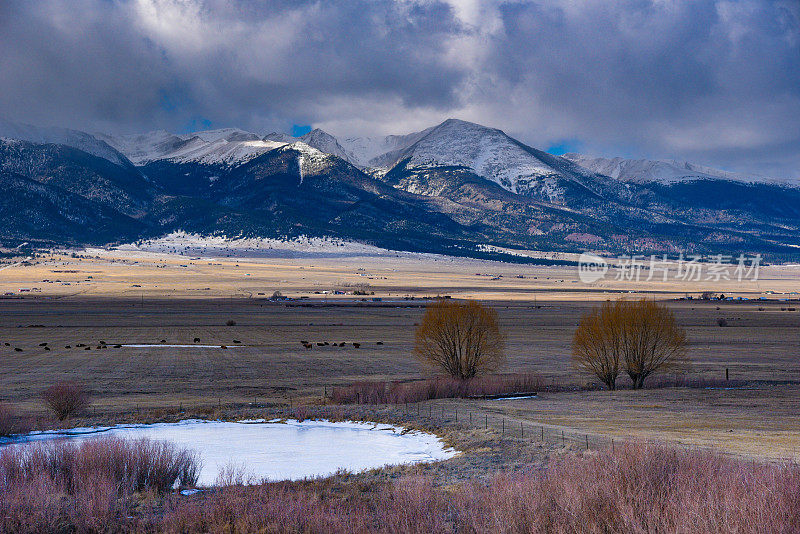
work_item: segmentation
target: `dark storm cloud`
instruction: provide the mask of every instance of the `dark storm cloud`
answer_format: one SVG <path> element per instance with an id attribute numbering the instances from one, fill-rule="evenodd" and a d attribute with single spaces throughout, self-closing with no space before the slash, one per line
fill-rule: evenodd
<path id="1" fill-rule="evenodd" d="M 800 175 L 800 1 L 625 0 L 621 1 L 344 0 L 259 2 L 151 0 L 57 0 L 30 2 L 0 2 L 0 115 L 28 122 L 110 130 L 182 129 L 208 121 L 215 126 L 286 130 L 293 124 L 315 124 L 339 133 L 402 133 L 453 116 L 500 127 L 534 145 L 547 146 L 570 140 L 595 153 L 685 158 L 734 169 L 759 169 L 786 176 Z"/>
<path id="2" fill-rule="evenodd" d="M 0 24 L 0 112 L 15 119 L 90 127 L 115 126 L 141 128 L 160 126 L 176 128 L 199 116 L 215 122 L 254 126 L 260 121 L 319 120 L 317 108 L 330 99 L 399 98 L 399 104 L 411 109 L 421 106 L 446 109 L 456 105 L 455 89 L 467 71 L 445 58 L 447 41 L 460 31 L 448 5 L 435 3 L 414 4 L 375 0 L 330 2 L 250 2 L 102 1 L 98 0 L 11 2 Z"/>
<path id="3" fill-rule="evenodd" d="M 500 7 L 504 31 L 494 46 L 489 64 L 496 65 L 498 78 L 509 83 L 509 89 L 531 97 L 533 110 L 546 109 L 554 124 L 598 147 L 628 146 L 660 156 L 681 155 L 714 159 L 718 165 L 729 161 L 739 167 L 756 157 L 763 165 L 777 158 L 800 164 L 800 34 L 797 2 L 656 2 L 633 0 L 621 2 L 586 2 L 577 7 L 557 7 L 523 3 Z M 800 177 L 800 170 L 790 167 L 784 170 Z"/>

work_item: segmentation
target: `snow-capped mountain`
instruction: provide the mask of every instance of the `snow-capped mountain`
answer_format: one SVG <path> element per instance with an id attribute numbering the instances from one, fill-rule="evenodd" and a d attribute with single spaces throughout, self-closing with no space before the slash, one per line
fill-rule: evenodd
<path id="1" fill-rule="evenodd" d="M 790 184 L 790 180 L 782 180 L 754 174 L 741 174 L 729 172 L 683 161 L 613 158 L 596 157 L 573 153 L 567 153 L 563 157 L 593 172 L 627 182 L 638 183 L 652 183 L 671 184 L 701 180 L 720 180 L 750 183 L 757 183 Z"/>
<path id="2" fill-rule="evenodd" d="M 576 187 L 594 190 L 593 174 L 565 159 L 528 147 L 499 130 L 460 120 L 448 119 L 437 126 L 419 133 L 404 137 L 403 141 L 414 141 L 410 144 L 370 159 L 371 166 L 389 169 L 401 163 L 410 171 L 440 167 L 460 167 L 468 169 L 480 176 L 494 182 L 513 193 L 540 198 L 549 202 L 562 203 L 567 190 Z"/>
<path id="3" fill-rule="evenodd" d="M 176 135 L 161 131 L 157 131 L 139 135 L 127 135 L 115 136 L 98 134 L 101 138 L 124 154 L 137 165 L 142 165 L 159 160 L 168 160 L 179 163 L 227 164 L 229 165 L 240 164 L 271 150 L 284 146 L 286 143 L 264 139 L 255 134 L 236 129 L 227 129 L 211 130 L 181 135 Z"/>
<path id="4" fill-rule="evenodd" d="M 339 139 L 339 142 L 350 155 L 353 158 L 351 162 L 363 168 L 380 167 L 380 162 L 379 158 L 385 154 L 395 152 L 406 148 L 418 141 L 432 131 L 436 127 L 432 127 L 422 131 L 404 135 L 390 135 L 382 137 L 350 137 Z"/>
<path id="5" fill-rule="evenodd" d="M 164 131 L 156 131 L 144 134 L 115 136 L 102 134 L 95 135 L 125 154 L 136 165 L 145 165 L 152 162 L 164 160 L 176 163 L 196 163 L 208 165 L 215 165 L 219 164 L 233 166 L 242 164 L 267 152 L 289 145 L 297 146 L 300 151 L 316 157 L 321 153 L 333 155 L 349 161 L 351 157 L 339 144 L 336 138 L 318 128 L 300 137 L 293 137 L 286 134 L 274 133 L 263 136 L 254 133 L 232 128 L 202 131 L 180 135 L 170 134 Z"/>
<path id="6" fill-rule="evenodd" d="M 317 128 L 300 138 L 278 133 L 263 135 L 232 128 L 177 134 L 159 131 L 138 135 L 110 135 L 0 123 L 0 188 L 7 202 L 0 202 L 0 219 L 8 223 L 0 231 L 0 240 L 84 243 L 157 236 L 179 229 L 201 233 L 256 236 L 325 235 L 364 240 L 392 248 L 481 255 L 479 244 L 546 250 L 577 250 L 589 245 L 611 251 L 734 253 L 746 251 L 795 257 L 800 246 L 800 188 L 677 162 L 631 162 L 574 156 L 560 157 L 532 148 L 493 128 L 453 119 L 409 135 L 339 139 Z"/>
<path id="7" fill-rule="evenodd" d="M 70 129 L 51 127 L 47 128 L 12 122 L 0 119 L 0 138 L 20 140 L 40 144 L 59 144 L 73 147 L 95 156 L 105 159 L 115 164 L 123 166 L 130 166 L 130 162 L 117 150 L 105 142 L 85 132 Z"/>
<path id="8" fill-rule="evenodd" d="M 354 164 L 354 158 L 350 153 L 345 150 L 335 137 L 320 129 L 315 129 L 300 137 L 298 140 L 313 148 L 327 154 L 334 155 Z"/>

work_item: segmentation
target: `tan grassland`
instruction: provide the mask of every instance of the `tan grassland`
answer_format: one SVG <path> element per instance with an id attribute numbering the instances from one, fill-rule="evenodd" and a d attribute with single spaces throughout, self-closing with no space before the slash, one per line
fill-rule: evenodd
<path id="1" fill-rule="evenodd" d="M 401 253 L 327 255 L 266 258 L 209 257 L 98 249 L 42 255 L 26 261 L 6 260 L 0 272 L 0 318 L 0 399 L 14 404 L 24 414 L 43 418 L 45 411 L 37 395 L 59 378 L 85 382 L 94 397 L 92 417 L 110 422 L 126 420 L 138 410 L 248 405 L 275 407 L 322 403 L 329 388 L 367 379 L 404 380 L 422 376 L 423 370 L 412 356 L 413 332 L 427 298 L 439 295 L 485 300 L 497 309 L 507 338 L 508 372 L 537 372 L 548 381 L 580 385 L 592 379 L 574 374 L 570 361 L 570 339 L 581 314 L 602 299 L 644 296 L 668 302 L 687 331 L 693 365 L 689 378 L 724 379 L 726 368 L 731 379 L 751 381 L 746 387 L 725 388 L 663 387 L 641 391 L 573 391 L 541 394 L 536 398 L 511 401 L 437 400 L 442 406 L 609 438 L 651 438 L 763 458 L 800 458 L 800 295 L 800 266 L 762 266 L 757 280 L 648 281 L 647 270 L 636 280 L 616 280 L 613 268 L 604 282 L 582 284 L 574 266 L 545 267 Z M 745 301 L 678 300 L 705 291 L 752 299 Z M 114 347 L 118 344 L 160 344 L 223 345 L 229 348 Z M 267 301 L 275 290 L 294 300 L 286 302 Z M 367 291 L 368 295 L 351 295 L 354 290 Z M 313 343 L 309 351 L 300 342 Z"/>

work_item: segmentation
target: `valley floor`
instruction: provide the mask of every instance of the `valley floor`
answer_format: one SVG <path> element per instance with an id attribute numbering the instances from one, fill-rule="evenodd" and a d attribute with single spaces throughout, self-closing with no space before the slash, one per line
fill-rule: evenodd
<path id="1" fill-rule="evenodd" d="M 62 425 L 47 414 L 38 394 L 57 380 L 77 380 L 89 388 L 93 401 L 89 412 L 67 423 L 74 426 L 140 421 L 174 421 L 187 418 L 319 417 L 385 421 L 433 431 L 464 453 L 443 463 L 395 468 L 342 478 L 307 491 L 341 496 L 356 484 L 373 492 L 395 478 L 405 485 L 421 475 L 447 491 L 454 483 L 491 481 L 498 472 L 530 472 L 576 451 L 607 449 L 628 440 L 645 440 L 773 463 L 800 459 L 800 367 L 798 363 L 800 267 L 765 266 L 757 282 L 640 283 L 611 280 L 596 285 L 580 282 L 575 267 L 545 267 L 382 251 L 280 253 L 272 257 L 202 256 L 159 251 L 97 249 L 44 255 L 23 261 L 10 259 L 0 276 L 0 321 L 0 400 L 10 403 L 33 428 L 55 428 Z M 361 381 L 418 379 L 426 373 L 412 355 L 414 329 L 430 296 L 482 299 L 495 308 L 507 338 L 507 373 L 536 373 L 548 387 L 533 398 L 509 400 L 444 399 L 398 406 L 332 405 L 332 389 Z M 584 389 L 592 378 L 574 373 L 570 360 L 570 342 L 579 317 L 602 300 L 622 296 L 645 296 L 665 300 L 687 332 L 692 369 L 685 377 L 663 376 L 642 391 Z M 705 291 L 745 297 L 751 300 L 711 301 L 681 299 Z M 290 300 L 268 300 L 276 290 Z"/>

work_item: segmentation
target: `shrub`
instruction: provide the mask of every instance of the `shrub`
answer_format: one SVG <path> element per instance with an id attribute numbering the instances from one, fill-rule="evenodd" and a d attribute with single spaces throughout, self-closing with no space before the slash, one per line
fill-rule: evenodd
<path id="1" fill-rule="evenodd" d="M 18 432 L 17 426 L 17 417 L 15 411 L 10 405 L 4 402 L 0 402 L 0 437 L 9 436 Z"/>
<path id="2" fill-rule="evenodd" d="M 718 326 L 721 327 L 727 327 L 728 325 L 728 323 L 726 319 L 724 318 L 718 318 L 717 321 Z"/>
<path id="3" fill-rule="evenodd" d="M 228 320 L 226 323 L 226 326 L 235 326 L 237 324 L 236 321 L 232 320 Z"/>
<path id="4" fill-rule="evenodd" d="M 497 475 L 484 482 L 461 482 L 445 489 L 435 486 L 429 478 L 405 476 L 392 483 L 374 484 L 369 492 L 353 481 L 338 484 L 330 479 L 311 483 L 276 483 L 250 487 L 227 487 L 203 499 L 181 500 L 167 513 L 159 527 L 165 531 L 368 532 L 501 532 L 508 533 L 675 532 L 709 534 L 721 532 L 796 532 L 800 521 L 800 500 L 795 489 L 800 481 L 800 468 L 794 465 L 753 464 L 706 453 L 684 452 L 663 447 L 634 443 L 610 452 L 582 456 L 572 455 L 556 460 L 546 469 L 525 469 L 513 474 Z"/>
<path id="5" fill-rule="evenodd" d="M 61 381 L 47 388 L 42 394 L 42 398 L 47 405 L 54 413 L 59 420 L 63 420 L 83 410 L 88 407 L 90 399 L 88 393 L 81 385 L 76 382 L 68 381 Z"/>
<path id="6" fill-rule="evenodd" d="M 142 440 L 134 441 L 115 438 L 97 438 L 79 443 L 64 441 L 43 442 L 5 447 L 0 452 L 0 532 L 115 532 L 125 530 L 122 526 L 132 516 L 131 497 L 135 492 L 151 491 L 157 494 L 169 491 L 175 484 L 196 485 L 200 465 L 195 454 L 167 443 Z"/>
<path id="7" fill-rule="evenodd" d="M 189 498 L 156 494 L 156 499 L 125 499 L 137 485 L 126 482 L 139 477 L 97 466 L 78 475 L 75 465 L 92 465 L 76 460 L 74 443 L 60 457 L 56 452 L 65 445 L 49 444 L 54 452 L 20 458 L 6 449 L 0 452 L 0 479 L 11 483 L 0 484 L 0 532 L 70 532 L 121 531 L 148 532 L 426 532 L 582 533 L 599 532 L 689 532 L 703 534 L 723 532 L 797 532 L 800 524 L 800 467 L 794 464 L 767 464 L 643 443 L 629 443 L 610 451 L 553 458 L 545 468 L 538 466 L 474 481 L 460 481 L 438 488 L 431 478 L 405 475 L 393 481 L 347 477 L 241 486 L 245 480 L 235 468 L 224 470 L 221 482 L 236 484 Z M 107 465 L 103 458 L 97 458 L 99 465 Z"/>
<path id="8" fill-rule="evenodd" d="M 545 389 L 544 382 L 539 375 L 528 373 L 502 375 L 491 375 L 465 380 L 448 377 L 402 382 L 376 381 L 364 381 L 355 383 L 349 386 L 332 388 L 331 401 L 342 404 L 394 404 L 411 403 L 440 398 L 458 398 L 489 395 L 500 395 L 527 392 L 536 392 Z"/>

